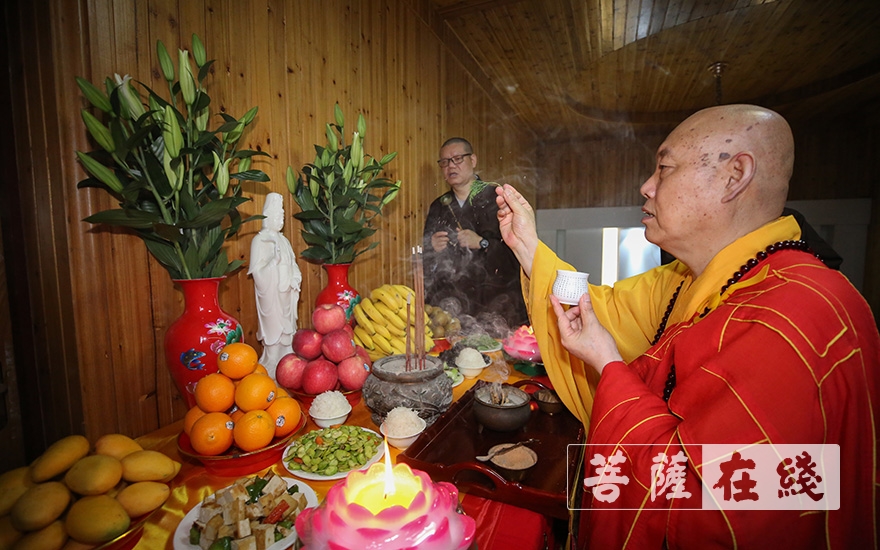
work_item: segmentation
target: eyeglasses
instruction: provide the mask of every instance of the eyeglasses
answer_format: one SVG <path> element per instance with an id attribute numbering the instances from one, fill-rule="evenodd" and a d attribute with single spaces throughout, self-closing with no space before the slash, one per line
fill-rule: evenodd
<path id="1" fill-rule="evenodd" d="M 456 155 L 452 157 L 439 159 L 437 162 L 440 167 L 443 168 L 447 167 L 450 163 L 456 166 L 460 165 L 463 161 L 465 157 L 468 157 L 472 155 L 472 153 L 467 153 L 469 154 Z"/>

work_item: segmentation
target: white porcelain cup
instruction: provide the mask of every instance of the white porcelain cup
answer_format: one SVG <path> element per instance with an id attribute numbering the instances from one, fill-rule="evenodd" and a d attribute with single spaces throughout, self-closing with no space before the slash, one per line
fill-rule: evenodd
<path id="1" fill-rule="evenodd" d="M 561 303 L 571 305 L 576 305 L 583 294 L 588 293 L 588 273 L 563 270 L 557 270 L 557 275 L 552 290 L 554 295 L 558 298 Z"/>

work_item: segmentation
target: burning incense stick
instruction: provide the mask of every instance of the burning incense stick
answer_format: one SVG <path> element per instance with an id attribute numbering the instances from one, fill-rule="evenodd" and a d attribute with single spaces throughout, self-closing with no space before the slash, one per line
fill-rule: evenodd
<path id="1" fill-rule="evenodd" d="M 425 300 L 424 291 L 424 276 L 422 254 L 422 246 L 417 246 L 415 282 L 414 282 L 416 294 L 415 311 L 415 332 L 416 346 L 419 368 L 422 371 L 425 367 L 425 334 L 424 311 Z"/>
<path id="2" fill-rule="evenodd" d="M 411 300 L 411 296 L 408 292 L 406 302 L 406 306 L 407 310 L 406 315 L 406 343 L 405 352 L 406 356 L 405 369 L 407 372 L 411 370 L 411 334 L 410 327 L 411 321 L 410 316 Z"/>

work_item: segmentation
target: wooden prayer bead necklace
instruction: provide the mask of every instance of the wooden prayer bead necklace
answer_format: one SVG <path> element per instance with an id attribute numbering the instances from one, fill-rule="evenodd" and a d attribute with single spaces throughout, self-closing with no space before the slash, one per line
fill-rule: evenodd
<path id="1" fill-rule="evenodd" d="M 758 252 L 755 257 L 750 259 L 736 271 L 720 289 L 720 296 L 732 285 L 737 282 L 746 274 L 771 255 L 778 251 L 792 249 L 807 252 L 821 259 L 818 254 L 813 253 L 808 244 L 802 240 L 785 240 L 769 245 L 763 250 Z M 665 331 L 667 323 L 684 282 L 682 281 L 674 293 L 668 305 L 651 345 L 656 345 Z M 676 384 L 675 364 L 671 364 L 663 392 L 663 398 L 667 403 Z M 700 314 L 700 318 L 706 316 L 710 311 L 708 307 Z"/>

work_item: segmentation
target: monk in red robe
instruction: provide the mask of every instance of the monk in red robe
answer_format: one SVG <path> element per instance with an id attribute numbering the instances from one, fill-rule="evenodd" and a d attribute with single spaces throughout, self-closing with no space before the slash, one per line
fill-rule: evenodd
<path id="1" fill-rule="evenodd" d="M 566 309 L 550 294 L 556 269 L 571 269 L 538 240 L 532 208 L 510 185 L 497 190 L 502 235 L 521 263 L 531 319 L 550 378 L 566 405 L 589 427 L 585 469 L 586 523 L 580 537 L 591 548 L 841 548 L 877 548 L 878 497 L 877 414 L 880 409 L 880 337 L 868 304 L 843 275 L 823 265 L 802 240 L 796 220 L 782 214 L 793 166 L 794 146 L 789 124 L 775 112 L 749 105 L 727 105 L 699 111 L 677 127 L 657 150 L 655 173 L 641 186 L 646 238 L 677 257 L 676 261 L 608 287 L 591 286 L 576 306 Z M 840 464 L 813 461 L 779 455 L 778 501 L 792 493 L 804 500 L 820 487 L 840 497 L 821 509 L 804 509 L 792 500 L 776 509 L 739 509 L 731 500 L 750 497 L 749 453 L 762 446 L 773 450 L 805 445 L 839 446 Z M 839 477 L 839 488 L 821 486 L 821 467 L 832 468 Z M 723 457 L 704 457 L 707 446 L 726 444 L 736 449 Z M 676 478 L 672 497 L 656 498 L 660 481 Z M 665 464 L 679 467 L 673 471 L 658 466 L 658 448 Z M 723 476 L 703 477 L 720 463 Z M 733 484 L 730 474 L 741 467 Z"/>

